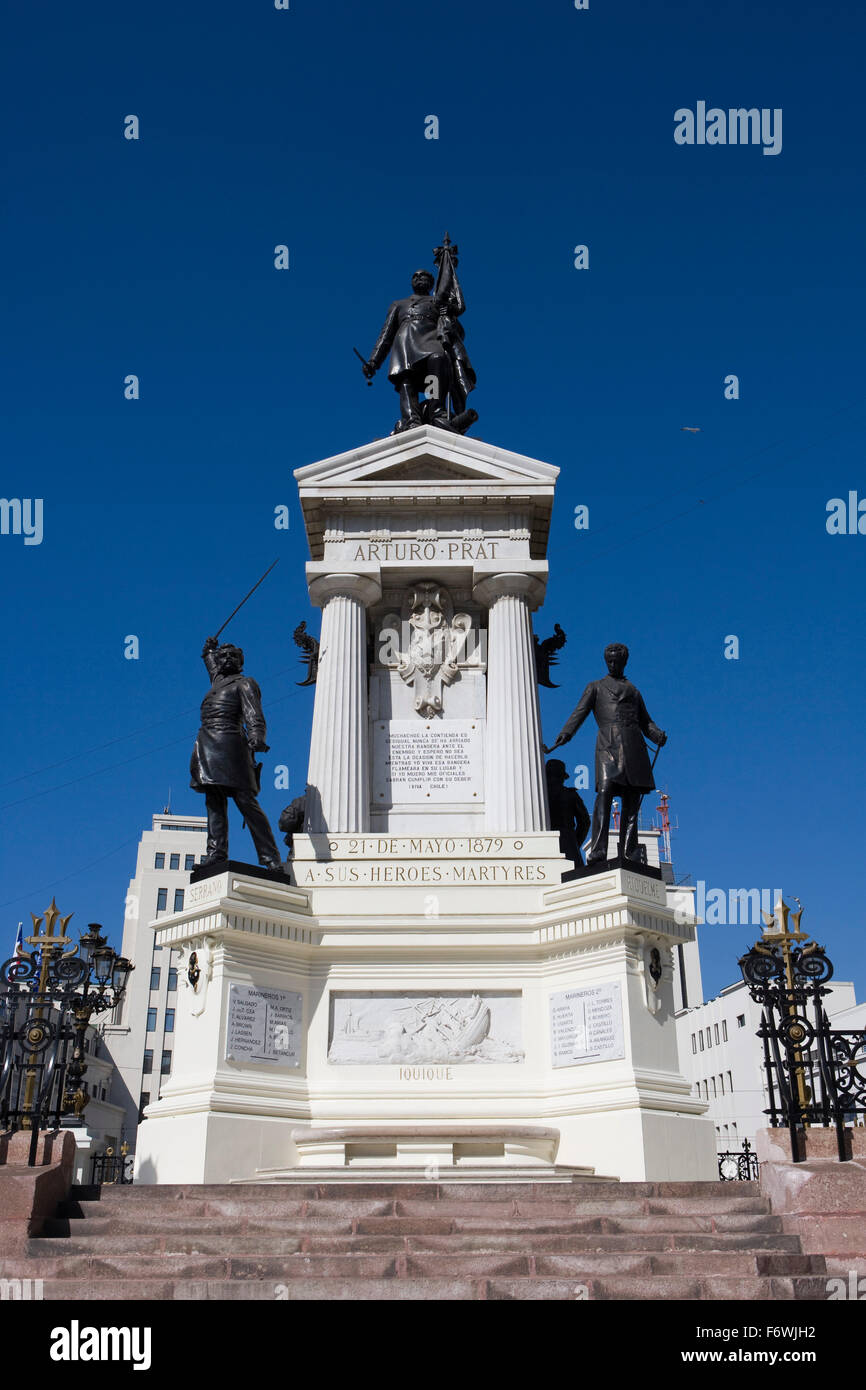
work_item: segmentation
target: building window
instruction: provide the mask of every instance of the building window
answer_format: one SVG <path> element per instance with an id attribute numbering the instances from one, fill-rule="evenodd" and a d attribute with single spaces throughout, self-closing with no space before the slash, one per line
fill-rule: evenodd
<path id="1" fill-rule="evenodd" d="M 698 1039 L 699 1043 L 700 1051 L 704 1051 L 704 1042 L 703 1031 L 701 1030 L 698 1035 Z"/>
<path id="2" fill-rule="evenodd" d="M 153 1057 L 154 1055 L 152 1050 L 145 1050 L 143 1060 L 143 1074 L 148 1075 L 153 1072 Z"/>
<path id="3" fill-rule="evenodd" d="M 719 1077 L 719 1081 L 720 1085 L 721 1095 L 724 1096 L 725 1092 L 724 1075 L 722 1072 Z"/>
<path id="4" fill-rule="evenodd" d="M 185 855 L 184 866 L 185 871 L 191 871 L 195 866 L 195 856 L 192 854 Z"/>
<path id="5" fill-rule="evenodd" d="M 154 863 L 154 868 L 158 870 L 164 869 L 165 865 L 165 853 L 160 852 L 155 854 Z"/>
<path id="6" fill-rule="evenodd" d="M 729 1092 L 733 1093 L 732 1075 L 730 1069 L 727 1073 L 728 1083 Z"/>
<path id="7" fill-rule="evenodd" d="M 167 888 L 159 888 L 157 895 L 157 913 L 166 909 L 167 903 Z"/>
<path id="8" fill-rule="evenodd" d="M 727 1024 L 726 1020 L 722 1020 L 722 1033 L 723 1041 L 726 1042 L 728 1041 L 728 1035 Z"/>
<path id="9" fill-rule="evenodd" d="M 745 1016 L 742 1014 L 737 1016 L 737 1025 L 740 1029 L 745 1027 Z"/>
<path id="10" fill-rule="evenodd" d="M 160 986 L 161 971 L 159 967 L 152 967 L 150 983 L 150 989 L 153 991 L 158 990 Z"/>
<path id="11" fill-rule="evenodd" d="M 711 1077 L 711 1081 L 713 1093 L 713 1099 L 717 1098 L 717 1089 L 715 1077 Z"/>
<path id="12" fill-rule="evenodd" d="M 696 1035 L 693 1033 L 691 1036 L 692 1051 L 694 1055 L 697 1051 Z"/>
<path id="13" fill-rule="evenodd" d="M 710 1027 L 708 1026 L 706 1029 L 706 1038 L 708 1050 L 712 1045 L 712 1036 Z"/>
<path id="14" fill-rule="evenodd" d="M 183 909 L 184 903 L 184 889 L 176 889 L 174 895 L 174 906 L 173 910 L 177 912 Z"/>
<path id="15" fill-rule="evenodd" d="M 714 1026 L 714 1034 L 715 1044 L 719 1045 L 720 1041 L 719 1028 L 718 1022 Z"/>
<path id="16" fill-rule="evenodd" d="M 143 1121 L 144 1117 L 144 1110 L 150 1103 L 150 1092 L 142 1092 L 140 1096 L 139 1118 L 139 1122 Z"/>
<path id="17" fill-rule="evenodd" d="M 147 1012 L 147 1019 L 146 1032 L 152 1032 L 156 1030 L 157 1010 L 155 1007 L 150 1007 Z"/>
<path id="18" fill-rule="evenodd" d="M 167 988 L 169 993 L 177 991 L 178 983 L 178 971 L 176 967 L 170 967 L 168 973 L 168 981 Z"/>
<path id="19" fill-rule="evenodd" d="M 175 1012 L 174 1008 L 168 1008 L 165 1012 L 165 1027 L 164 1031 L 171 1034 L 174 1030 L 175 1018 Z"/>
<path id="20" fill-rule="evenodd" d="M 171 1050 L 163 1050 L 162 1055 L 160 1071 L 161 1075 L 169 1075 L 171 1068 L 171 1064 L 172 1054 Z"/>
<path id="21" fill-rule="evenodd" d="M 170 862 L 169 866 L 171 870 L 178 870 L 180 865 L 180 858 L 179 853 L 172 853 L 170 856 Z"/>
<path id="22" fill-rule="evenodd" d="M 204 853 L 199 856 L 199 864 L 203 864 L 205 862 L 206 856 L 207 858 L 206 853 Z"/>

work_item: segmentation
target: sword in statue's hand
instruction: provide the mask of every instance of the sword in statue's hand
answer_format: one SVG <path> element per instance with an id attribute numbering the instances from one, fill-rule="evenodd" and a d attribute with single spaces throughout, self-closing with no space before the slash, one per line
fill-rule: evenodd
<path id="1" fill-rule="evenodd" d="M 240 609 L 247 601 L 261 584 L 278 562 L 278 557 L 268 568 L 261 577 L 231 613 L 214 635 L 213 641 L 215 643 L 220 634 Z M 208 643 L 212 640 L 208 638 Z"/>
<path id="2" fill-rule="evenodd" d="M 651 774 L 653 773 L 655 765 L 663 744 L 661 743 L 657 745 L 650 767 Z M 642 793 L 638 803 L 638 810 L 640 807 L 646 794 L 646 793 Z M 665 743 L 667 740 L 665 737 Z"/>
<path id="3" fill-rule="evenodd" d="M 373 371 L 366 359 L 365 359 L 355 347 L 353 350 L 361 362 L 366 380 L 366 385 L 371 386 L 372 384 L 372 379 Z"/>

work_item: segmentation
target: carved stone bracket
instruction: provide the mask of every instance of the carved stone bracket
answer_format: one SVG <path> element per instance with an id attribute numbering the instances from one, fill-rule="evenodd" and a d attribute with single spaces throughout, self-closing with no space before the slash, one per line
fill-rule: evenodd
<path id="1" fill-rule="evenodd" d="M 217 939 L 209 934 L 186 942 L 176 948 L 180 955 L 179 982 L 183 988 L 190 990 L 194 997 L 190 1012 L 193 1017 L 200 1017 L 206 1007 L 208 987 L 213 974 L 214 952 Z M 190 965 L 195 981 L 193 985 L 190 975 Z M 194 964 L 190 959 L 194 955 L 198 958 Z"/>

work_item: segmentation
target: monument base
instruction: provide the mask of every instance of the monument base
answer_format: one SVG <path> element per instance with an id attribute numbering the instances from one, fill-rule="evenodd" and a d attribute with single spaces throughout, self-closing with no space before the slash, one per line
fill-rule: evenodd
<path id="1" fill-rule="evenodd" d="M 476 1182 L 480 1183 L 608 1181 L 588 1169 L 557 1165 L 555 1161 L 559 1140 L 558 1129 L 523 1126 L 478 1126 L 450 1127 L 420 1126 L 408 1127 L 297 1129 L 291 1134 L 298 1153 L 298 1164 L 292 1168 L 261 1169 L 251 1182 L 286 1183 L 369 1181 L 374 1177 L 394 1181 Z"/>
<path id="2" fill-rule="evenodd" d="M 288 876 L 286 868 L 272 869 L 265 866 L 250 864 L 242 861 L 230 860 L 226 860 L 208 864 L 200 864 L 193 869 L 190 874 L 190 883 L 196 883 L 227 872 L 236 872 L 243 873 L 249 876 L 269 879 L 279 882 L 285 882 Z"/>
<path id="3" fill-rule="evenodd" d="M 434 1164 L 451 1172 L 549 1175 L 556 1169 L 628 1180 L 712 1180 L 717 1177 L 715 1129 L 678 1067 L 671 953 L 694 933 L 657 878 L 622 866 L 564 883 L 557 836 L 541 832 L 515 837 L 450 837 L 447 848 L 436 838 L 330 836 L 324 844 L 297 835 L 292 884 L 233 867 L 190 886 L 184 910 L 152 924 L 161 944 L 198 957 L 194 987 L 181 960 L 173 1070 L 138 1133 L 136 1178 L 140 1182 L 285 1181 L 290 1174 L 365 1172 L 386 1177 Z"/>
<path id="4" fill-rule="evenodd" d="M 663 880 L 662 871 L 656 866 L 638 861 L 633 861 L 617 857 L 603 861 L 596 861 L 576 867 L 574 872 L 566 875 L 567 878 L 578 877 L 586 877 L 605 873 L 614 869 L 621 869 L 661 881 Z"/>

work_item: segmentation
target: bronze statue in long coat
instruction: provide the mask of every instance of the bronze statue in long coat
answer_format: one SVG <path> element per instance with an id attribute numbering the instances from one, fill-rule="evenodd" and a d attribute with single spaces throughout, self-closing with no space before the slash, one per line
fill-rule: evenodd
<path id="1" fill-rule="evenodd" d="M 208 638 L 201 653 L 211 679 L 211 687 L 201 704 L 201 724 L 190 761 L 190 784 L 193 789 L 205 794 L 208 820 L 206 865 L 228 860 L 228 797 L 232 798 L 242 814 L 251 833 L 260 865 L 279 871 L 282 867 L 279 851 L 267 818 L 257 800 L 260 766 L 255 763 L 253 751 L 268 751 L 260 688 L 256 681 L 242 673 L 244 656 L 241 649 L 230 644 L 219 645 L 216 638 Z"/>
<path id="2" fill-rule="evenodd" d="M 656 787 L 644 735 L 661 747 L 668 737 L 649 717 L 641 692 L 623 676 L 629 653 L 623 644 L 614 643 L 606 647 L 604 655 L 608 670 L 607 676 L 588 684 L 579 702 L 548 752 L 568 742 L 592 711 L 598 725 L 595 758 L 596 798 L 592 818 L 592 837 L 587 856 L 587 866 L 607 864 L 610 811 L 614 796 L 620 796 L 622 808 L 618 851 L 621 860 L 640 862 L 637 829 L 638 814 L 642 796 Z"/>

